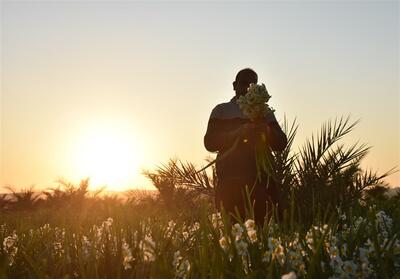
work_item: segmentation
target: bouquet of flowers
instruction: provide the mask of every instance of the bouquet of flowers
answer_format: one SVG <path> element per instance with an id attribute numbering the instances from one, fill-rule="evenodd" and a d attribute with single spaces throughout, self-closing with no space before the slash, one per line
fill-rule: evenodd
<path id="1" fill-rule="evenodd" d="M 258 85 L 252 83 L 248 89 L 246 94 L 244 96 L 240 96 L 237 101 L 239 107 L 245 116 L 253 121 L 264 118 L 268 113 L 273 113 L 274 111 L 267 103 L 271 97 L 268 92 L 266 88 L 265 84 Z"/>
<path id="2" fill-rule="evenodd" d="M 264 84 L 250 84 L 246 94 L 238 98 L 237 103 L 244 116 L 250 119 L 254 123 L 263 123 L 267 115 L 275 111 L 268 105 L 268 102 L 271 97 L 268 92 Z M 256 157 L 257 177 L 260 182 L 262 174 L 266 174 L 270 177 L 274 177 L 273 172 L 274 174 L 273 165 L 274 159 L 270 148 L 268 144 L 267 138 L 265 132 L 261 132 L 258 139 L 256 139 L 255 152 Z"/>

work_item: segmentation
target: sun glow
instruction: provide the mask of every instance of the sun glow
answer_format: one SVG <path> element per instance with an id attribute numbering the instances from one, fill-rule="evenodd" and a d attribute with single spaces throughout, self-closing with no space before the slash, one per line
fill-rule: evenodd
<path id="1" fill-rule="evenodd" d="M 81 177 L 89 177 L 91 189 L 96 189 L 105 185 L 107 190 L 124 190 L 132 186 L 139 174 L 139 170 L 142 157 L 142 147 L 138 145 L 139 141 L 129 134 L 126 130 L 118 129 L 114 127 L 105 127 L 103 126 L 83 133 L 76 146 L 75 165 L 74 167 Z"/>

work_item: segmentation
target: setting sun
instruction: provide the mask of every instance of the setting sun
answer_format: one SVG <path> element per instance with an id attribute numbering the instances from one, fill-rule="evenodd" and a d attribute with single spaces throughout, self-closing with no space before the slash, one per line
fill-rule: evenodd
<path id="1" fill-rule="evenodd" d="M 140 161 L 142 157 L 141 148 L 131 135 L 113 127 L 101 126 L 83 133 L 75 147 L 74 169 L 82 176 L 89 177 L 91 186 L 95 188 L 106 186 L 108 190 L 123 190 L 130 186 L 133 180 L 138 174 Z"/>
<path id="2" fill-rule="evenodd" d="M 0 278 L 113 278 L 117 279 L 134 278 L 264 278 L 279 279 L 360 278 L 400 278 L 400 23 L 400 0 L 378 1 L 205 1 L 34 1 L 0 0 L 0 67 Z"/>

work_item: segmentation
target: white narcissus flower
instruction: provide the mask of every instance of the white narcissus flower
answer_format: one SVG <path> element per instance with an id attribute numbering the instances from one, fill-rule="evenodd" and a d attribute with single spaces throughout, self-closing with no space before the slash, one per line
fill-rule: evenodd
<path id="1" fill-rule="evenodd" d="M 130 248 L 128 243 L 127 243 L 124 238 L 122 241 L 122 247 L 123 265 L 125 270 L 132 268 L 131 263 L 134 259 L 132 255 L 132 252 Z"/>
<path id="2" fill-rule="evenodd" d="M 175 227 L 176 223 L 174 220 L 170 220 L 168 223 L 168 227 L 172 229 Z"/>
<path id="3" fill-rule="evenodd" d="M 250 86 L 247 90 L 247 92 L 245 95 L 241 96 L 237 99 L 237 103 L 244 116 L 248 118 L 253 120 L 257 118 L 263 118 L 269 113 L 273 112 L 273 109 L 270 108 L 267 103 L 271 97 L 268 92 L 264 84 L 260 85 L 256 84 L 250 84 Z"/>
<path id="4" fill-rule="evenodd" d="M 4 251 L 8 254 L 9 258 L 9 264 L 10 266 L 14 264 L 14 259 L 18 251 L 17 243 L 18 241 L 18 237 L 15 231 L 14 231 L 12 235 L 6 237 L 3 241 L 3 247 Z"/>
<path id="5" fill-rule="evenodd" d="M 174 230 L 176 226 L 176 222 L 172 220 L 171 219 L 168 223 L 168 225 L 165 232 L 165 236 L 168 238 L 172 237 L 173 233 Z"/>
<path id="6" fill-rule="evenodd" d="M 256 228 L 255 227 L 255 221 L 251 219 L 249 219 L 244 223 L 247 230 L 252 229 Z"/>
<path id="7" fill-rule="evenodd" d="M 90 254 L 90 250 L 92 246 L 92 245 L 87 236 L 83 235 L 82 238 L 82 251 L 83 257 L 85 260 L 89 258 Z"/>
<path id="8" fill-rule="evenodd" d="M 113 223 L 113 218 L 109 217 L 102 223 L 107 227 L 111 227 Z"/>
<path id="9" fill-rule="evenodd" d="M 151 262 L 155 260 L 155 243 L 150 235 L 146 235 L 144 239 L 140 241 L 139 246 L 143 253 L 143 257 L 146 262 Z"/>
<path id="10" fill-rule="evenodd" d="M 365 244 L 367 251 L 367 255 L 369 256 L 373 256 L 375 252 L 375 247 L 373 242 L 368 238 L 366 244 Z"/>
<path id="11" fill-rule="evenodd" d="M 357 267 L 357 265 L 352 261 L 344 261 L 342 267 L 343 271 L 348 275 L 351 277 L 355 275 Z"/>
<path id="12" fill-rule="evenodd" d="M 255 243 L 257 240 L 257 234 L 256 230 L 252 229 L 249 229 L 247 232 L 249 238 L 251 243 Z"/>
<path id="13" fill-rule="evenodd" d="M 376 215 L 376 223 L 377 227 L 384 238 L 387 238 L 391 232 L 393 221 L 384 211 L 379 211 Z"/>
<path id="14" fill-rule="evenodd" d="M 274 250 L 272 254 L 273 258 L 277 260 L 279 264 L 283 265 L 285 261 L 285 258 L 284 249 L 282 245 L 278 245 L 278 247 Z"/>
<path id="15" fill-rule="evenodd" d="M 176 274 L 178 278 L 187 278 L 189 272 L 191 267 L 190 262 L 188 260 L 184 260 L 179 266 L 179 267 Z"/>
<path id="16" fill-rule="evenodd" d="M 282 275 L 281 279 L 297 279 L 296 273 L 292 271 L 290 273 Z"/>
<path id="17" fill-rule="evenodd" d="M 214 228 L 215 229 L 222 228 L 223 226 L 222 217 L 220 212 L 216 213 L 213 213 L 211 217 L 211 221 Z"/>
<path id="18" fill-rule="evenodd" d="M 268 246 L 270 250 L 274 250 L 281 244 L 279 239 L 273 238 L 274 237 L 269 237 L 268 240 Z"/>
<path id="19" fill-rule="evenodd" d="M 229 244 L 228 240 L 224 235 L 219 241 L 219 243 L 221 247 L 224 251 L 227 251 L 228 247 L 229 249 Z"/>
<path id="20" fill-rule="evenodd" d="M 192 232 L 194 232 L 200 229 L 200 223 L 196 221 L 191 227 L 190 230 Z"/>
<path id="21" fill-rule="evenodd" d="M 7 250 L 9 249 L 17 242 L 18 238 L 17 234 L 14 231 L 13 234 L 4 238 L 3 243 L 4 250 L 8 251 Z"/>
<path id="22" fill-rule="evenodd" d="M 247 255 L 248 251 L 247 250 L 248 244 L 246 242 L 242 241 L 239 241 L 235 243 L 238 255 L 243 256 Z"/>
<path id="23" fill-rule="evenodd" d="M 54 254 L 58 256 L 62 256 L 64 253 L 65 252 L 62 246 L 62 243 L 57 241 L 55 241 L 53 242 Z"/>
<path id="24" fill-rule="evenodd" d="M 184 240 L 186 240 L 189 236 L 189 232 L 185 231 L 183 231 L 182 234 Z"/>
<path id="25" fill-rule="evenodd" d="M 239 240 L 241 237 L 244 231 L 244 230 L 240 224 L 239 223 L 235 223 L 237 224 L 233 225 L 232 230 L 231 232 L 233 236 L 234 236 L 236 240 Z"/>
<path id="26" fill-rule="evenodd" d="M 175 268 L 177 267 L 182 259 L 182 257 L 180 252 L 179 250 L 175 252 L 174 255 L 173 263 L 172 264 L 174 267 Z"/>
<path id="27" fill-rule="evenodd" d="M 187 260 L 183 260 L 183 258 L 179 250 L 174 253 L 173 265 L 175 272 L 177 278 L 186 278 L 190 269 L 190 262 Z"/>
<path id="28" fill-rule="evenodd" d="M 339 250 L 337 246 L 331 246 L 329 249 L 329 254 L 331 259 L 336 259 L 339 255 Z"/>

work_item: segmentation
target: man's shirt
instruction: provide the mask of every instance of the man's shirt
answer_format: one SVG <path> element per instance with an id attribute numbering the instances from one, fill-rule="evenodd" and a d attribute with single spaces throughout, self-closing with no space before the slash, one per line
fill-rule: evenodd
<path id="1" fill-rule="evenodd" d="M 245 117 L 236 102 L 237 98 L 235 95 L 229 102 L 218 104 L 212 111 L 208 124 L 207 131 L 204 137 L 204 144 L 207 150 L 211 152 L 218 152 L 216 166 L 217 175 L 219 180 L 240 178 L 245 179 L 254 180 L 257 175 L 254 144 L 250 141 L 239 140 L 238 144 L 234 150 L 229 150 L 238 139 L 227 136 L 228 133 L 237 129 L 242 125 L 251 121 Z M 287 140 L 286 136 L 280 127 L 273 113 L 269 113 L 263 121 L 276 131 L 278 136 L 274 139 L 270 139 L 270 145 L 273 150 L 282 149 L 286 144 Z M 228 151 L 229 152 L 221 161 L 220 158 Z"/>

